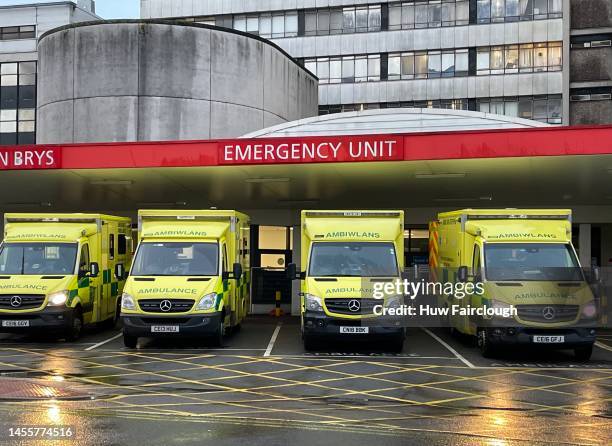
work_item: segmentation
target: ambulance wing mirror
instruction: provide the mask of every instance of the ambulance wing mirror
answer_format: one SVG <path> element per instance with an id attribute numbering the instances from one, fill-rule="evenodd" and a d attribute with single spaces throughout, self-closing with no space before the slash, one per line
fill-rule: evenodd
<path id="1" fill-rule="evenodd" d="M 125 268 L 123 264 L 121 263 L 119 263 L 115 265 L 115 275 L 119 280 L 123 280 L 125 277 Z"/>
<path id="2" fill-rule="evenodd" d="M 240 263 L 234 263 L 233 266 L 233 278 L 236 280 L 240 280 L 241 277 L 243 273 L 242 267 Z"/>
<path id="3" fill-rule="evenodd" d="M 467 266 L 460 266 L 457 271 L 457 281 L 463 283 L 467 282 L 468 278 L 468 270 Z"/>
<path id="4" fill-rule="evenodd" d="M 287 266 L 287 276 L 289 280 L 303 279 L 305 275 L 301 272 L 297 272 L 297 267 L 295 263 L 289 263 Z"/>
<path id="5" fill-rule="evenodd" d="M 89 276 L 92 277 L 97 277 L 99 274 L 99 264 L 96 262 L 92 262 L 90 263 Z"/>

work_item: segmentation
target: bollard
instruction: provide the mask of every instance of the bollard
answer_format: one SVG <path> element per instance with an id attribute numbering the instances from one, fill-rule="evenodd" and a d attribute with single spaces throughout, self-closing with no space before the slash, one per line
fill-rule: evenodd
<path id="1" fill-rule="evenodd" d="M 271 312 L 270 310 L 270 315 L 277 317 L 283 316 L 283 312 L 281 308 L 281 291 L 276 291 L 275 294 L 275 307 Z"/>

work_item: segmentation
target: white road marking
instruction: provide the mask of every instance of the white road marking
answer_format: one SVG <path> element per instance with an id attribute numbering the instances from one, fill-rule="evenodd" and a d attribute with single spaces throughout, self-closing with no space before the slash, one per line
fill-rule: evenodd
<path id="1" fill-rule="evenodd" d="M 597 346 L 608 351 L 612 351 L 612 347 L 602 343 L 598 341 L 593 344 Z"/>
<path id="2" fill-rule="evenodd" d="M 452 353 L 461 361 L 467 366 L 470 368 L 475 368 L 475 366 L 469 361 L 464 357 L 457 352 L 456 350 L 443 340 L 428 329 L 423 327 L 422 329 L 441 344 L 448 350 Z"/>
<path id="3" fill-rule="evenodd" d="M 275 343 L 281 328 L 283 322 L 279 322 L 276 327 L 274 331 L 267 347 L 263 356 L 266 357 L 270 356 Z"/>
<path id="4" fill-rule="evenodd" d="M 122 336 L 122 332 L 121 330 L 118 334 L 110 338 L 98 343 L 91 346 L 85 349 L 85 351 L 89 351 L 94 349 L 98 347 L 108 343 Z"/>

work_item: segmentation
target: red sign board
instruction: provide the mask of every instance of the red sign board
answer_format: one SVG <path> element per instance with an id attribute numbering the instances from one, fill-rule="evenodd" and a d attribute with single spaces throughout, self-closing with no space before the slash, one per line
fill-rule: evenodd
<path id="1" fill-rule="evenodd" d="M 19 170 L 42 169 L 55 169 L 60 168 L 60 149 L 57 147 L 33 147 L 25 146 L 14 148 L 4 148 L 0 147 L 0 170 Z"/>
<path id="2" fill-rule="evenodd" d="M 402 160 L 404 155 L 403 138 L 392 136 L 384 136 L 368 135 L 370 136 L 298 138 L 289 139 L 285 138 L 251 139 L 224 141 L 219 142 L 218 165 L 257 164 L 310 163 L 339 162 L 392 161 Z"/>

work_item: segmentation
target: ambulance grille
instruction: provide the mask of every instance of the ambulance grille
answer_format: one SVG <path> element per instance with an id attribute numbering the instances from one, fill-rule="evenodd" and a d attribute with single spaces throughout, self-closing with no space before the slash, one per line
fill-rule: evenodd
<path id="1" fill-rule="evenodd" d="M 142 311 L 152 313 L 177 313 L 190 311 L 196 301 L 192 299 L 145 299 L 143 300 L 139 300 L 139 305 Z M 170 305 L 168 308 L 168 301 Z"/>
<path id="2" fill-rule="evenodd" d="M 31 295 L 13 294 L 8 295 L 0 295 L 0 309 L 9 310 L 16 310 L 31 309 L 40 307 L 43 303 L 45 299 L 45 295 Z"/>
<path id="3" fill-rule="evenodd" d="M 379 299 L 369 298 L 339 298 L 333 299 L 327 298 L 323 300 L 329 312 L 340 314 L 356 315 L 371 314 L 373 313 L 373 309 L 375 305 L 379 305 L 383 302 Z M 356 311 L 351 310 L 351 305 L 354 309 L 354 303 L 356 300 L 359 304 L 359 309 Z"/>
<path id="4" fill-rule="evenodd" d="M 578 314 L 579 309 L 579 305 L 551 305 L 542 304 L 538 305 L 517 305 L 516 308 L 518 317 L 524 321 L 547 323 L 569 322 L 575 320 Z"/>

